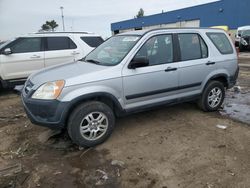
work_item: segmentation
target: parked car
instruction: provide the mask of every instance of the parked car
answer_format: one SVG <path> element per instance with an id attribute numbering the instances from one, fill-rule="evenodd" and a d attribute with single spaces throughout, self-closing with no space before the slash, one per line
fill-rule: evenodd
<path id="1" fill-rule="evenodd" d="M 250 50 L 250 29 L 248 30 L 244 30 L 241 35 L 239 47 L 240 52 L 247 51 L 245 50 Z"/>
<path id="2" fill-rule="evenodd" d="M 235 46 L 238 47 L 239 47 L 241 35 L 244 30 L 250 30 L 250 26 L 242 26 L 244 27 L 239 27 L 237 30 L 235 37 Z"/>
<path id="3" fill-rule="evenodd" d="M 23 83 L 31 73 L 53 65 L 68 63 L 81 59 L 96 47 L 102 43 L 103 39 L 98 35 L 90 33 L 84 32 L 45 32 L 43 33 L 31 34 L 24 37 L 20 37 L 15 39 L 0 46 L 0 84 L 4 87 L 12 86 Z"/>
<path id="4" fill-rule="evenodd" d="M 22 100 L 28 116 L 34 124 L 45 126 L 55 129 L 67 129 L 72 140 L 78 145 L 91 147 L 103 142 L 110 136 L 115 125 L 115 118 L 127 114 L 140 111 L 163 104 L 173 104 L 188 101 L 197 100 L 201 109 L 205 111 L 213 111 L 218 110 L 223 102 L 225 94 L 225 89 L 231 88 L 236 82 L 239 70 L 236 51 L 230 38 L 222 29 L 182 29 L 160 29 L 145 31 L 136 31 L 120 34 L 112 37 L 103 43 L 81 60 L 77 62 L 48 69 L 32 75 L 28 79 L 22 92 Z"/>

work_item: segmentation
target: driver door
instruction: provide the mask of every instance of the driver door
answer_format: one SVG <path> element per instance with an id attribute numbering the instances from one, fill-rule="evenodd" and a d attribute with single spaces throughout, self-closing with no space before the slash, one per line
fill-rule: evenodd
<path id="1" fill-rule="evenodd" d="M 3 75 L 3 79 L 8 80 L 10 80 L 26 78 L 31 74 L 36 71 L 40 70 L 45 67 L 44 66 L 44 53 L 43 49 L 42 38 L 40 37 L 29 37 L 25 38 L 20 38 L 5 47 L 6 48 L 10 48 L 12 53 L 7 55 L 1 54 L 1 66 Z"/>
<path id="2" fill-rule="evenodd" d="M 152 37 L 148 40 L 147 40 L 136 54 L 134 58 L 139 57 L 147 58 L 149 62 L 148 66 L 132 69 L 125 67 L 122 73 L 123 77 L 124 100 L 126 104 L 125 105 L 127 109 L 147 105 L 153 104 L 170 99 L 177 93 L 178 81 L 178 64 L 174 62 L 173 37 L 171 34 L 165 34 Z"/>

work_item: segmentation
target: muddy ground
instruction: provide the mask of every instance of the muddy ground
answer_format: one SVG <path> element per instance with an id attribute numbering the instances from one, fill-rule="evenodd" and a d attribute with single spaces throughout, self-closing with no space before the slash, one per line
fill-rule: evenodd
<path id="1" fill-rule="evenodd" d="M 198 109 L 194 103 L 187 103 L 145 112 L 118 119 L 116 129 L 108 141 L 98 147 L 86 149 L 78 147 L 71 143 L 66 134 L 52 135 L 56 133 L 42 127 L 32 125 L 27 118 L 23 110 L 19 96 L 11 91 L 1 91 L 0 96 L 0 188 L 15 187 L 31 188 L 35 187 L 54 188 L 107 187 L 143 187 L 184 188 L 250 188 L 250 123 L 249 119 L 250 113 L 249 109 L 250 103 L 250 59 L 244 59 L 240 61 L 242 66 L 239 79 L 238 87 L 228 92 L 224 110 L 219 112 L 205 113 Z M 219 129 L 217 125 L 223 126 Z"/>

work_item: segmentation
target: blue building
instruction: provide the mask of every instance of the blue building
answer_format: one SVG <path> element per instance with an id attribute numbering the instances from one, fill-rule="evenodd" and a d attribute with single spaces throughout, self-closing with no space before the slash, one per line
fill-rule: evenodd
<path id="1" fill-rule="evenodd" d="M 117 22 L 111 24 L 111 30 L 113 34 L 116 34 L 127 31 L 136 30 L 155 28 L 164 27 L 207 27 L 224 25 L 228 26 L 230 30 L 236 30 L 239 26 L 250 25 L 250 0 L 221 0 L 214 2 L 205 4 L 177 10 L 162 13 L 128 20 Z"/>

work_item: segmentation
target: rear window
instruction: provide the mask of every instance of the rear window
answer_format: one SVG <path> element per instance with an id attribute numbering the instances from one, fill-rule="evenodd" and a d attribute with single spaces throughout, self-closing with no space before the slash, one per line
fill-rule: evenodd
<path id="1" fill-rule="evenodd" d="M 104 40 L 100 37 L 81 37 L 81 40 L 88 44 L 90 47 L 94 47 L 95 48 L 104 42 Z"/>
<path id="2" fill-rule="evenodd" d="M 224 33 L 207 33 L 207 35 L 216 47 L 220 52 L 222 54 L 231 54 L 233 53 L 233 49 L 230 42 L 227 37 Z"/>
<path id="3" fill-rule="evenodd" d="M 73 41 L 68 37 L 48 37 L 47 40 L 47 50 L 51 51 L 52 50 L 63 50 L 72 49 L 76 49 L 77 47 Z"/>

